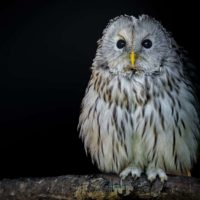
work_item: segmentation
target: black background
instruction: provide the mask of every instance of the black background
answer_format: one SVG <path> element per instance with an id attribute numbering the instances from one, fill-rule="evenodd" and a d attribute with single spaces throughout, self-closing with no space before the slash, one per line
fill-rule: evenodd
<path id="1" fill-rule="evenodd" d="M 177 42 L 187 50 L 194 63 L 199 67 L 199 48 L 200 44 L 199 29 L 199 7 L 195 1 L 151 1 L 147 0 L 113 1 L 102 0 L 89 2 L 83 1 L 39 1 L 35 0 L 13 1 L 0 2 L 0 178 L 12 178 L 30 176 L 51 176 L 69 174 L 76 174 L 95 173 L 99 171 L 91 163 L 90 158 L 86 157 L 82 143 L 78 137 L 77 126 L 81 101 L 90 75 L 90 68 L 97 47 L 96 42 L 101 36 L 102 31 L 110 19 L 121 14 L 136 15 L 146 13 L 158 19 L 173 35 Z M 194 175 L 198 176 L 198 167 Z"/>

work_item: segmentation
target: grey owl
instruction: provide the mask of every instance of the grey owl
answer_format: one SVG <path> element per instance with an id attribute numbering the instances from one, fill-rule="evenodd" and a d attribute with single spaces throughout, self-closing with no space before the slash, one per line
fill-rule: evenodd
<path id="1" fill-rule="evenodd" d="M 93 163 L 95 162 L 101 171 L 116 173 L 123 179 L 130 174 L 135 178 L 140 177 L 141 173 L 145 172 L 149 181 L 153 181 L 158 176 L 162 182 L 167 180 L 167 174 L 185 175 L 189 176 L 192 165 L 196 160 L 199 132 L 198 102 L 195 96 L 194 88 L 188 72 L 189 65 L 180 49 L 172 37 L 158 21 L 144 14 L 138 18 L 131 16 L 124 15 L 111 20 L 103 32 L 103 36 L 98 42 L 98 48 L 91 69 L 92 73 L 82 103 L 82 109 L 79 120 L 80 136 L 83 140 L 86 152 L 90 153 Z"/>

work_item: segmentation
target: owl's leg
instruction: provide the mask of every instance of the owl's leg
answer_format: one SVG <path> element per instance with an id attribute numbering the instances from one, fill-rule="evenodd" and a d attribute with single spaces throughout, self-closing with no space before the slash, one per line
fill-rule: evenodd
<path id="1" fill-rule="evenodd" d="M 119 177 L 120 175 L 121 180 L 124 180 L 130 173 L 133 178 L 135 180 L 141 176 L 142 170 L 141 168 L 133 164 L 131 164 L 125 168 L 120 174 Z"/>
<path id="2" fill-rule="evenodd" d="M 161 168 L 157 167 L 148 166 L 146 171 L 147 177 L 147 179 L 151 182 L 155 180 L 157 176 L 160 178 L 161 182 L 167 181 L 167 176 L 165 172 Z"/>

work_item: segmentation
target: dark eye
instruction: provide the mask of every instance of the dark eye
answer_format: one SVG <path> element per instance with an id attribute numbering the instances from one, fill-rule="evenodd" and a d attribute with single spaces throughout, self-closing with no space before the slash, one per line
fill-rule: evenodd
<path id="1" fill-rule="evenodd" d="M 145 48 L 151 48 L 152 46 L 152 41 L 148 39 L 146 39 L 142 41 L 142 46 Z"/>
<path id="2" fill-rule="evenodd" d="M 126 44 L 126 41 L 121 39 L 119 41 L 118 39 L 116 46 L 120 49 L 124 48 Z"/>

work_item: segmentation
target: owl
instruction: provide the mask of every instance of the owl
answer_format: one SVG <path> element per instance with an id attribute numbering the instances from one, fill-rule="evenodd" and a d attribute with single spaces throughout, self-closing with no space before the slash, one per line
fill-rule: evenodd
<path id="1" fill-rule="evenodd" d="M 129 174 L 135 179 L 141 176 L 141 173 L 145 173 L 149 181 L 155 180 L 157 175 L 162 182 L 167 181 L 167 174 L 181 175 L 190 176 L 190 171 L 196 159 L 199 135 L 198 101 L 195 94 L 195 88 L 192 82 L 192 75 L 193 69 L 186 58 L 184 53 L 172 37 L 158 21 L 146 15 L 139 16 L 138 18 L 131 16 L 124 15 L 111 20 L 103 32 L 103 36 L 98 42 L 98 48 L 91 69 L 91 76 L 82 103 L 81 113 L 79 119 L 79 124 L 80 136 L 83 140 L 86 152 L 91 155 L 92 162 L 96 164 L 101 171 L 108 173 L 115 173 L 119 175 L 123 181 Z"/>

